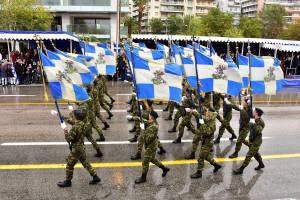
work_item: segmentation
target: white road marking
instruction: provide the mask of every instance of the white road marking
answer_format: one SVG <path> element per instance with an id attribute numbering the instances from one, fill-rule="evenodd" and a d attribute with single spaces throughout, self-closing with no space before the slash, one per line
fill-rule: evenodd
<path id="1" fill-rule="evenodd" d="M 0 95 L 0 97 L 34 97 L 38 95 L 24 95 L 18 94 L 20 95 Z"/>
<path id="2" fill-rule="evenodd" d="M 129 96 L 133 94 L 131 94 L 114 94 L 117 96 Z"/>
<path id="3" fill-rule="evenodd" d="M 127 110 L 121 109 L 112 109 L 111 112 L 114 113 L 122 113 L 127 112 Z M 156 112 L 161 112 L 164 110 L 160 109 L 155 109 Z M 103 113 L 107 112 L 104 110 L 99 111 L 102 113 Z"/>
<path id="4" fill-rule="evenodd" d="M 1 146 L 54 146 L 67 145 L 67 142 L 15 142 L 11 143 L 2 143 Z M 131 144 L 135 144 L 137 143 L 132 143 L 128 141 L 106 141 L 104 142 L 96 142 L 99 144 L 107 145 L 111 144 L 112 145 Z M 161 140 L 159 141 L 163 144 L 169 144 L 173 142 L 173 140 Z M 182 143 L 191 143 L 192 141 L 192 139 L 186 139 L 182 140 Z M 229 141 L 229 138 L 221 138 L 221 140 L 222 142 Z M 264 140 L 272 138 L 270 137 L 263 137 Z M 85 142 L 86 145 L 90 145 L 92 143 L 88 142 Z"/>

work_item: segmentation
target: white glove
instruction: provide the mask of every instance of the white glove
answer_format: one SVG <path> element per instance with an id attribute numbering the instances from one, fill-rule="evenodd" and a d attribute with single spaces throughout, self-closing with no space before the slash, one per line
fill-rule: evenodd
<path id="1" fill-rule="evenodd" d="M 247 101 L 248 106 L 249 105 L 251 104 L 251 100 L 249 98 Z"/>
<path id="2" fill-rule="evenodd" d="M 52 110 L 50 111 L 51 115 L 55 116 L 59 113 L 55 110 Z"/>
<path id="3" fill-rule="evenodd" d="M 239 109 L 242 110 L 243 110 L 243 105 L 239 105 Z"/>
<path id="4" fill-rule="evenodd" d="M 136 96 L 136 93 L 134 92 L 132 92 L 132 95 Z"/>
<path id="5" fill-rule="evenodd" d="M 61 127 L 64 131 L 67 127 L 67 126 L 64 121 L 62 124 L 61 122 Z"/>
<path id="6" fill-rule="evenodd" d="M 182 96 L 182 100 L 183 102 L 186 98 L 186 96 Z"/>
<path id="7" fill-rule="evenodd" d="M 229 105 L 232 103 L 227 99 L 229 98 L 224 98 L 225 103 Z"/>
<path id="8" fill-rule="evenodd" d="M 187 112 L 191 112 L 192 110 L 189 108 L 185 108 L 186 113 Z"/>
<path id="9" fill-rule="evenodd" d="M 145 124 L 144 123 L 140 123 L 140 128 L 143 130 L 145 130 Z"/>
<path id="10" fill-rule="evenodd" d="M 134 117 L 131 115 L 127 115 L 126 118 L 128 120 L 130 120 Z"/>
<path id="11" fill-rule="evenodd" d="M 253 118 L 251 118 L 250 121 L 251 124 L 255 124 L 255 119 Z"/>
<path id="12" fill-rule="evenodd" d="M 201 118 L 200 120 L 199 118 L 199 123 L 202 124 L 204 124 L 204 120 Z"/>
<path id="13" fill-rule="evenodd" d="M 75 110 L 74 109 L 72 105 L 68 105 L 68 109 L 71 111 Z"/>

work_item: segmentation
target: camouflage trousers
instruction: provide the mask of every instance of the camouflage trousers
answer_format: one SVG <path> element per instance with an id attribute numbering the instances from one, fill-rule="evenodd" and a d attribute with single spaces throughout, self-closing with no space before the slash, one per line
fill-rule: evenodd
<path id="1" fill-rule="evenodd" d="M 66 174 L 66 180 L 70 180 L 74 177 L 73 176 L 74 167 L 78 161 L 80 161 L 84 168 L 89 172 L 91 176 L 93 176 L 97 175 L 95 170 L 93 168 L 89 162 L 86 157 L 85 148 L 83 147 L 82 149 L 74 151 L 71 151 L 68 157 L 67 156 Z"/>
<path id="2" fill-rule="evenodd" d="M 111 104 L 112 104 L 114 99 L 113 98 L 108 92 L 109 91 L 105 90 L 105 94 L 111 101 L 110 105 Z"/>
<path id="3" fill-rule="evenodd" d="M 88 125 L 86 129 L 86 135 L 85 135 L 88 141 L 91 142 L 91 143 L 93 147 L 97 152 L 100 151 L 100 148 L 96 141 L 92 136 L 92 125 Z"/>
<path id="4" fill-rule="evenodd" d="M 104 124 L 105 123 L 107 123 L 103 116 L 101 114 L 99 106 L 97 110 L 97 108 L 95 108 L 95 114 L 98 119 Z"/>
<path id="5" fill-rule="evenodd" d="M 235 152 L 238 153 L 240 150 L 242 146 L 242 144 L 244 144 L 249 147 L 249 142 L 246 140 L 249 130 L 248 128 L 243 128 L 239 130 L 239 134 L 236 144 L 235 148 Z"/>
<path id="6" fill-rule="evenodd" d="M 231 126 L 230 124 L 231 118 L 229 119 L 224 118 L 223 122 L 220 127 L 219 129 L 218 138 L 222 138 L 223 135 L 225 131 L 225 129 L 232 135 L 234 135 L 234 131 Z"/>
<path id="7" fill-rule="evenodd" d="M 191 130 L 193 134 L 195 134 L 195 130 L 196 131 L 194 126 L 191 122 L 191 116 L 190 114 L 186 114 L 182 119 L 182 120 L 179 126 L 179 132 L 178 137 L 181 138 L 183 137 L 184 132 L 184 128 L 186 127 Z"/>
<path id="8" fill-rule="evenodd" d="M 244 161 L 242 165 L 244 168 L 248 166 L 250 162 L 253 157 L 259 162 L 262 161 L 262 158 L 258 151 L 259 151 L 260 146 L 258 146 L 254 144 L 249 143 L 251 144 L 249 144 L 249 149 L 246 156 Z"/>
<path id="9" fill-rule="evenodd" d="M 204 144 L 201 148 L 198 160 L 198 164 L 197 171 L 202 171 L 204 167 L 204 162 L 205 160 L 209 162 L 212 165 L 216 164 L 216 163 L 211 154 L 211 152 L 210 152 L 213 147 L 213 144 Z"/>
<path id="10" fill-rule="evenodd" d="M 178 110 L 177 109 L 176 115 L 175 113 L 173 128 L 176 129 L 179 123 L 180 117 L 184 116 L 183 115 L 182 111 Z"/>
<path id="11" fill-rule="evenodd" d="M 150 162 L 159 167 L 159 168 L 163 168 L 164 166 L 159 160 L 155 158 L 157 147 L 157 143 L 155 144 L 153 144 L 147 148 L 146 149 L 144 154 L 144 158 L 142 164 L 143 169 L 142 172 L 143 174 L 147 174 L 149 169 Z"/>
<path id="12" fill-rule="evenodd" d="M 112 115 L 112 114 L 110 110 L 105 102 L 106 101 L 103 97 L 103 99 L 99 100 L 99 103 L 102 108 L 108 113 L 106 114 Z"/>
<path id="13" fill-rule="evenodd" d="M 97 125 L 96 120 L 96 116 L 91 116 L 88 120 L 88 124 L 91 128 L 91 131 L 93 127 L 97 132 L 99 136 L 99 137 L 103 137 L 104 136 L 102 131 L 100 127 Z"/>
<path id="14" fill-rule="evenodd" d="M 169 112 L 169 117 L 172 117 L 174 113 L 175 105 L 177 103 L 170 101 L 168 102 Z"/>
<path id="15" fill-rule="evenodd" d="M 199 130 L 196 130 L 193 138 L 192 145 L 192 151 L 190 152 L 195 153 L 197 150 L 197 148 L 201 140 L 201 134 Z"/>
<path id="16" fill-rule="evenodd" d="M 139 153 L 141 153 L 143 149 L 145 139 L 143 134 L 141 134 L 141 136 L 140 134 L 138 138 L 137 151 Z M 157 148 L 162 148 L 162 145 L 159 139 L 158 138 L 157 144 Z"/>

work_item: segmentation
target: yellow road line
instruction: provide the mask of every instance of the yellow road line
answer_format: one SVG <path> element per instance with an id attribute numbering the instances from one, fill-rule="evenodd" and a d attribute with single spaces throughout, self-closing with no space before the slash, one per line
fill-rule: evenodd
<path id="1" fill-rule="evenodd" d="M 3 102 L 5 103 L 0 103 L 0 106 L 9 106 L 26 105 L 54 105 L 54 102 L 13 102 L 15 103 L 9 102 Z M 300 100 L 269 100 L 271 101 L 265 100 L 257 100 L 253 102 L 256 103 L 300 103 Z M 116 102 L 113 104 L 118 105 L 124 105 L 128 103 L 124 102 Z M 69 103 L 65 102 L 62 102 L 58 104 L 61 105 L 66 105 Z"/>
<path id="2" fill-rule="evenodd" d="M 66 167 L 66 164 L 11 164 L 7 165 L 0 165 L 0 170 L 10 170 L 41 169 L 62 169 Z M 142 162 L 111 162 L 109 163 L 92 163 L 92 166 L 96 168 L 108 168 L 127 167 L 137 167 L 142 166 Z M 282 154 L 266 155 L 262 155 L 263 159 L 275 159 L 296 158 L 300 158 L 300 153 L 296 153 L 294 154 Z M 165 160 L 167 161 L 162 161 L 163 164 L 168 165 L 179 165 L 196 164 L 198 160 Z M 246 157 L 239 157 L 234 159 L 224 158 L 216 158 L 215 160 L 220 163 L 225 162 L 242 161 Z M 83 168 L 82 164 L 78 164 L 74 167 L 77 168 Z"/>

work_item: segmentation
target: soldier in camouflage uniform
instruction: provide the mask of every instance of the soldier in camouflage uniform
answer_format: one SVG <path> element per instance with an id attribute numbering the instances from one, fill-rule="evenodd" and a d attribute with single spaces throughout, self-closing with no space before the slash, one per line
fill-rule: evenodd
<path id="1" fill-rule="evenodd" d="M 205 160 L 209 162 L 210 164 L 214 166 L 214 168 L 213 172 L 216 173 L 222 166 L 217 163 L 216 162 L 212 157 L 210 152 L 213 147 L 213 141 L 214 133 L 216 129 L 216 120 L 217 114 L 214 109 L 210 108 L 206 113 L 205 116 L 205 120 L 201 119 L 200 122 L 200 127 L 198 131 L 200 131 L 202 135 L 202 144 L 199 156 L 198 163 L 197 171 L 192 176 L 191 174 L 191 178 L 201 178 L 202 176 L 202 171 L 204 166 L 204 162 Z"/>
<path id="2" fill-rule="evenodd" d="M 107 85 L 107 81 L 105 76 L 103 75 L 101 75 L 101 79 L 104 87 L 104 94 L 109 98 L 111 102 L 110 103 L 111 107 L 110 105 L 111 109 L 113 106 L 113 104 L 115 101 L 112 96 L 108 93 Z"/>
<path id="3" fill-rule="evenodd" d="M 265 167 L 264 163 L 263 163 L 261 155 L 259 153 L 259 149 L 262 143 L 262 132 L 265 126 L 265 124 L 261 117 L 263 115 L 263 111 L 259 108 L 255 108 L 254 113 L 253 111 L 254 119 L 250 119 L 250 123 L 249 124 L 250 128 L 249 145 L 249 149 L 244 161 L 241 167 L 236 170 L 233 170 L 234 174 L 242 174 L 244 169 L 248 166 L 250 162 L 253 157 L 257 160 L 259 164 L 255 169 L 255 170 L 259 170 Z"/>
<path id="4" fill-rule="evenodd" d="M 223 110 L 223 114 L 224 124 L 221 125 L 219 129 L 219 133 L 217 137 L 214 142 L 215 144 L 219 144 L 220 142 L 220 140 L 224 133 L 224 132 L 226 128 L 231 135 L 230 140 L 236 139 L 237 137 L 234 132 L 230 124 L 230 122 L 232 118 L 232 108 L 234 103 L 232 97 L 229 95 L 224 97 Z"/>
<path id="5" fill-rule="evenodd" d="M 74 166 L 79 160 L 84 167 L 90 174 L 93 178 L 90 182 L 90 184 L 96 184 L 101 181 L 96 172 L 91 165 L 87 160 L 86 155 L 84 143 L 85 131 L 85 125 L 83 121 L 85 117 L 83 113 L 79 110 L 74 110 L 76 111 L 73 111 L 74 120 L 74 124 L 69 132 L 67 129 L 64 129 L 65 137 L 66 141 L 71 144 L 70 145 L 70 149 L 71 151 L 67 159 L 66 174 L 66 180 L 58 183 L 57 185 L 60 187 L 71 187 L 72 183 L 71 182 L 73 176 Z"/>
<path id="6" fill-rule="evenodd" d="M 152 110 L 149 115 L 148 125 L 147 126 L 145 130 L 140 134 L 142 134 L 144 138 L 145 149 L 144 158 L 142 164 L 143 168 L 141 177 L 135 180 L 135 183 L 138 184 L 146 182 L 146 178 L 149 168 L 149 166 L 150 162 L 161 168 L 163 172 L 162 175 L 164 177 L 166 176 L 169 170 L 169 168 L 165 167 L 160 161 L 155 158 L 155 156 L 158 144 L 158 124 L 156 120 L 158 116 L 156 112 Z"/>
<path id="7" fill-rule="evenodd" d="M 179 104 L 178 104 L 175 102 L 169 101 L 168 103 L 168 107 L 167 105 L 169 112 L 168 117 L 164 120 L 172 120 L 173 115 L 174 113 L 174 109 L 177 108 L 178 109 L 179 108 Z"/>
<path id="8" fill-rule="evenodd" d="M 248 135 L 249 129 L 249 123 L 252 112 L 249 105 L 248 104 L 248 99 L 244 99 L 244 101 L 242 101 L 242 105 L 238 107 L 234 105 L 233 108 L 236 110 L 240 111 L 240 118 L 239 122 L 240 124 L 239 131 L 239 135 L 236 143 L 235 150 L 233 154 L 228 157 L 230 158 L 234 158 L 238 157 L 238 153 L 240 150 L 242 146 L 242 144 L 244 144 L 249 147 L 249 143 L 246 139 Z"/>
<path id="9" fill-rule="evenodd" d="M 221 106 L 222 94 L 215 92 L 213 92 L 213 106 L 216 111 L 219 112 Z"/>
<path id="10" fill-rule="evenodd" d="M 98 78 L 94 81 L 94 85 L 97 90 L 98 94 L 98 98 L 100 106 L 105 110 L 108 114 L 109 115 L 107 119 L 111 119 L 113 116 L 113 115 L 110 110 L 105 103 L 104 92 L 104 88 L 103 83 L 100 78 L 100 76 L 98 76 Z"/>

